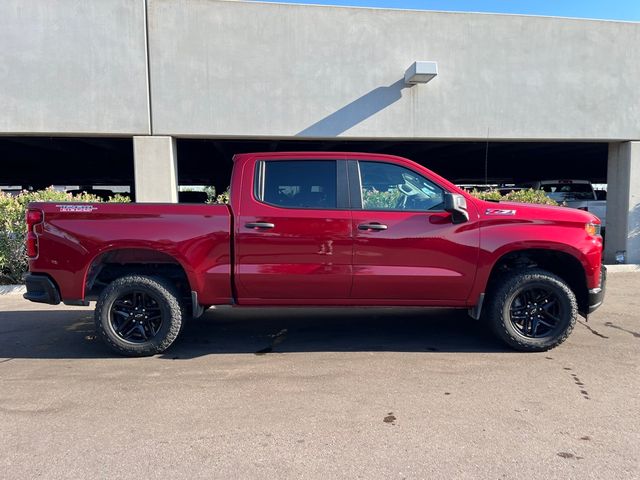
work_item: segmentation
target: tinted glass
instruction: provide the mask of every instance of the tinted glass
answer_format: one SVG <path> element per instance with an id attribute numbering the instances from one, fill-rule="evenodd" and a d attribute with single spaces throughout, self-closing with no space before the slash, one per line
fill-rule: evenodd
<path id="1" fill-rule="evenodd" d="M 265 161 L 262 187 L 257 194 L 262 201 L 270 204 L 290 208 L 306 208 L 327 209 L 336 208 L 336 161 L 313 161 L 298 160 L 294 161 Z"/>
<path id="2" fill-rule="evenodd" d="M 359 162 L 362 187 L 362 202 L 364 210 L 407 210 L 412 211 L 443 210 L 443 190 L 432 182 L 418 174 L 406 168 L 388 163 L 374 162 Z"/>

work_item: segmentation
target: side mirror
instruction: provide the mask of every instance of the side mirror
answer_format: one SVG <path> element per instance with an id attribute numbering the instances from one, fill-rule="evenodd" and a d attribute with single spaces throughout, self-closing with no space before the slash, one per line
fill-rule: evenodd
<path id="1" fill-rule="evenodd" d="M 469 216 L 467 210 L 467 203 L 465 197 L 459 194 L 455 194 L 446 192 L 444 194 L 444 210 L 452 214 L 452 223 L 456 224 L 465 222 L 469 220 Z"/>

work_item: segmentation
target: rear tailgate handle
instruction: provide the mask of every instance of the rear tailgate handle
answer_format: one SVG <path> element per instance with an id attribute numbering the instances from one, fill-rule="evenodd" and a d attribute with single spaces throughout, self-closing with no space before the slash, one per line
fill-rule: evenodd
<path id="1" fill-rule="evenodd" d="M 362 224 L 358 225 L 358 229 L 361 230 L 385 230 L 389 227 L 387 225 L 374 222 L 375 223 L 370 223 Z"/>
<path id="2" fill-rule="evenodd" d="M 251 223 L 246 223 L 245 226 L 246 228 L 257 229 L 270 229 L 275 227 L 275 224 L 266 222 L 249 222 Z"/>

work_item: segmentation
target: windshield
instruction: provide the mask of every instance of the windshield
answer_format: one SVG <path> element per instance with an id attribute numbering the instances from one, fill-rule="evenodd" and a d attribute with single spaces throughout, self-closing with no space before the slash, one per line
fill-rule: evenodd
<path id="1" fill-rule="evenodd" d="M 595 198 L 593 189 L 590 184 L 580 184 L 574 183 L 568 184 L 562 183 L 564 184 L 543 184 L 541 188 L 547 195 L 549 197 L 558 202 L 574 200 L 594 200 Z"/>

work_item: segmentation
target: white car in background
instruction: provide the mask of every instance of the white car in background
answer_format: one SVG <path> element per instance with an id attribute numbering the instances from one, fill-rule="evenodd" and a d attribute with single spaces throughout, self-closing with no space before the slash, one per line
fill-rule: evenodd
<path id="1" fill-rule="evenodd" d="M 594 214 L 601 220 L 603 232 L 606 226 L 606 200 L 599 200 L 595 190 L 590 181 L 585 180 L 562 179 L 564 180 L 545 180 L 525 183 L 518 186 L 543 190 L 548 196 L 560 204 L 573 208 L 584 210 Z"/>

